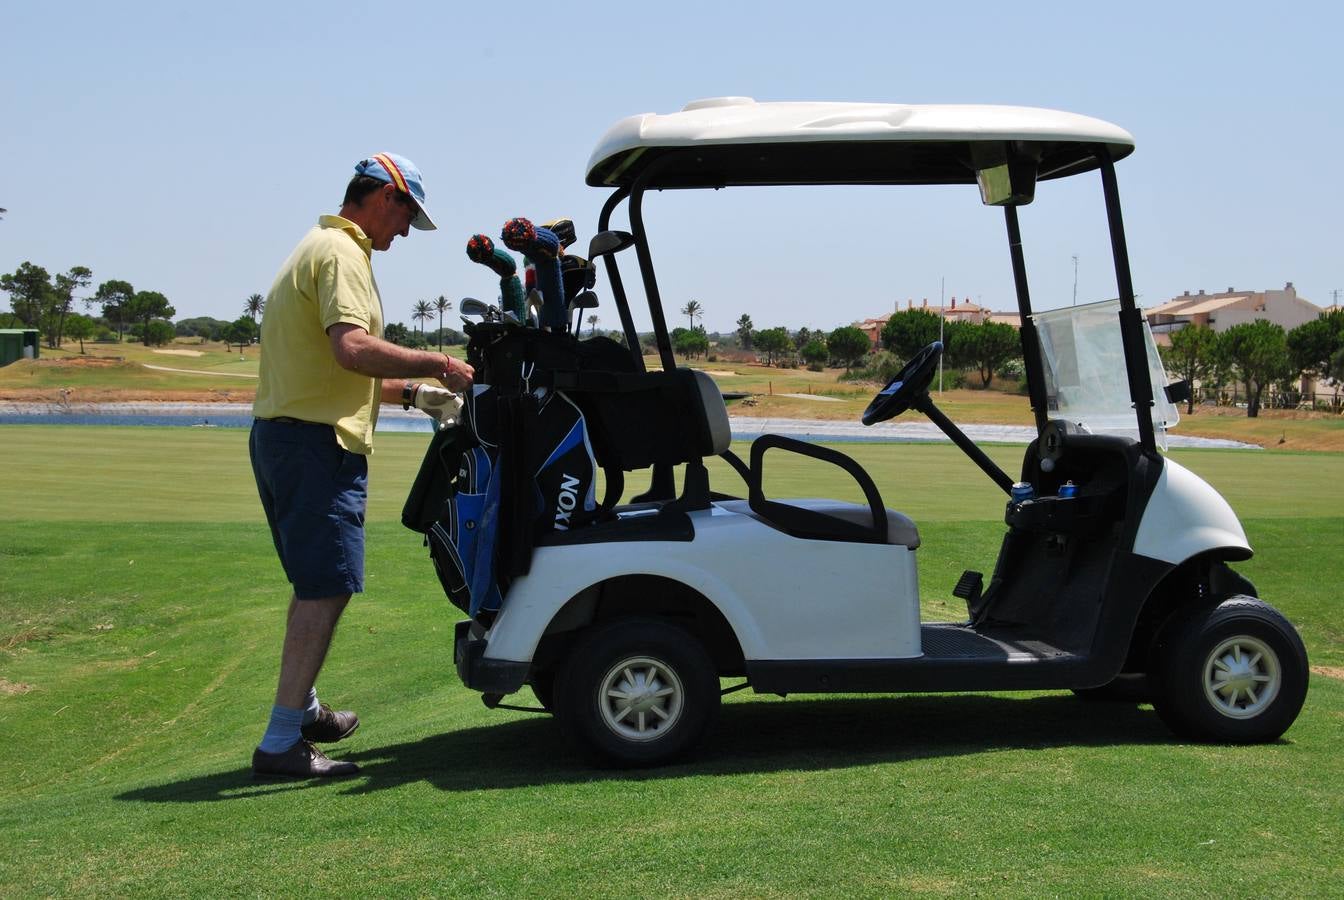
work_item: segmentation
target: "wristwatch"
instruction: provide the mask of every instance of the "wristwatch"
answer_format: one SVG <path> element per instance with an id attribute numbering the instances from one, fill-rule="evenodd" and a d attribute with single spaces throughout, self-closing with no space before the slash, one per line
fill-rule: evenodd
<path id="1" fill-rule="evenodd" d="M 416 391 L 420 385 L 408 382 L 404 384 L 402 392 L 402 401 L 404 410 L 409 410 L 413 404 Z"/>

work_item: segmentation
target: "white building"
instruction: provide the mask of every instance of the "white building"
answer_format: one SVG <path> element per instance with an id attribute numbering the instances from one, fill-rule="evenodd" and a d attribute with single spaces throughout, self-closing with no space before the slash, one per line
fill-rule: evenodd
<path id="1" fill-rule="evenodd" d="M 1168 341 L 1167 335 L 1191 324 L 1210 327 L 1217 332 L 1223 332 L 1234 325 L 1261 319 L 1279 324 L 1287 331 L 1318 317 L 1325 310 L 1298 296 L 1292 282 L 1288 282 L 1282 290 L 1240 291 L 1230 288 L 1225 292 L 1209 294 L 1202 290 L 1193 295 L 1189 291 L 1158 306 L 1144 311 L 1157 342 L 1162 345 Z"/>

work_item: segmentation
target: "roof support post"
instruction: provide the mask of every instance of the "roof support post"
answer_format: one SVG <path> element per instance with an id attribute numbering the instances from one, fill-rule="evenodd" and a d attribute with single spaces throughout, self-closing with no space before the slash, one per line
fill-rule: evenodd
<path id="1" fill-rule="evenodd" d="M 1029 397 L 1033 412 L 1038 438 L 1043 432 L 1049 420 L 1044 372 L 1038 335 L 1033 319 L 1016 205 L 1005 205 L 1004 212 L 1020 320 L 1019 332 L 1028 383 Z"/>
<path id="2" fill-rule="evenodd" d="M 676 365 L 664 316 L 647 238 L 642 217 L 642 202 L 647 184 L 664 166 L 660 164 L 676 157 L 672 153 L 647 168 L 632 185 L 630 194 L 629 213 L 635 244 L 659 353 L 664 370 L 669 371 L 675 369 Z"/>
<path id="3" fill-rule="evenodd" d="M 1100 166 L 1120 304 L 1119 322 L 1131 399 L 1136 415 L 1140 443 L 1145 453 L 1153 457 L 1157 453 L 1152 418 L 1153 392 L 1143 331 L 1143 315 L 1136 305 L 1113 160 L 1103 148 L 1096 153 Z"/>
<path id="4" fill-rule="evenodd" d="M 610 285 L 628 347 L 638 372 L 645 371 L 642 350 L 632 317 L 617 262 L 614 254 L 608 254 L 604 260 L 604 265 Z M 629 188 L 620 187 L 608 197 L 600 213 L 598 223 L 598 233 L 609 230 L 611 216 L 615 209 L 629 194 Z"/>

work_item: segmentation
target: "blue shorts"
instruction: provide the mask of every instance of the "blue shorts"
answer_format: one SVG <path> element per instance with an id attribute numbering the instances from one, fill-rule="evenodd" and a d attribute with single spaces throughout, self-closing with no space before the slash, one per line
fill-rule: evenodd
<path id="1" fill-rule="evenodd" d="M 322 424 L 256 419 L 250 432 L 249 450 L 259 493 L 280 561 L 298 599 L 318 599 L 362 592 L 364 576 L 364 523 L 367 501 L 367 457 L 347 451 L 338 444 L 332 426 Z"/>

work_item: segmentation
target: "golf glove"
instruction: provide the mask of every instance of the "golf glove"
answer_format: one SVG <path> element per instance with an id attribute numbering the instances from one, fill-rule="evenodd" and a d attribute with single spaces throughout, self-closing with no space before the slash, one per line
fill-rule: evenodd
<path id="1" fill-rule="evenodd" d="M 456 425 L 463 401 L 461 396 L 445 388 L 427 384 L 418 384 L 415 390 L 412 402 L 415 407 L 426 413 L 436 420 L 440 428 Z"/>

